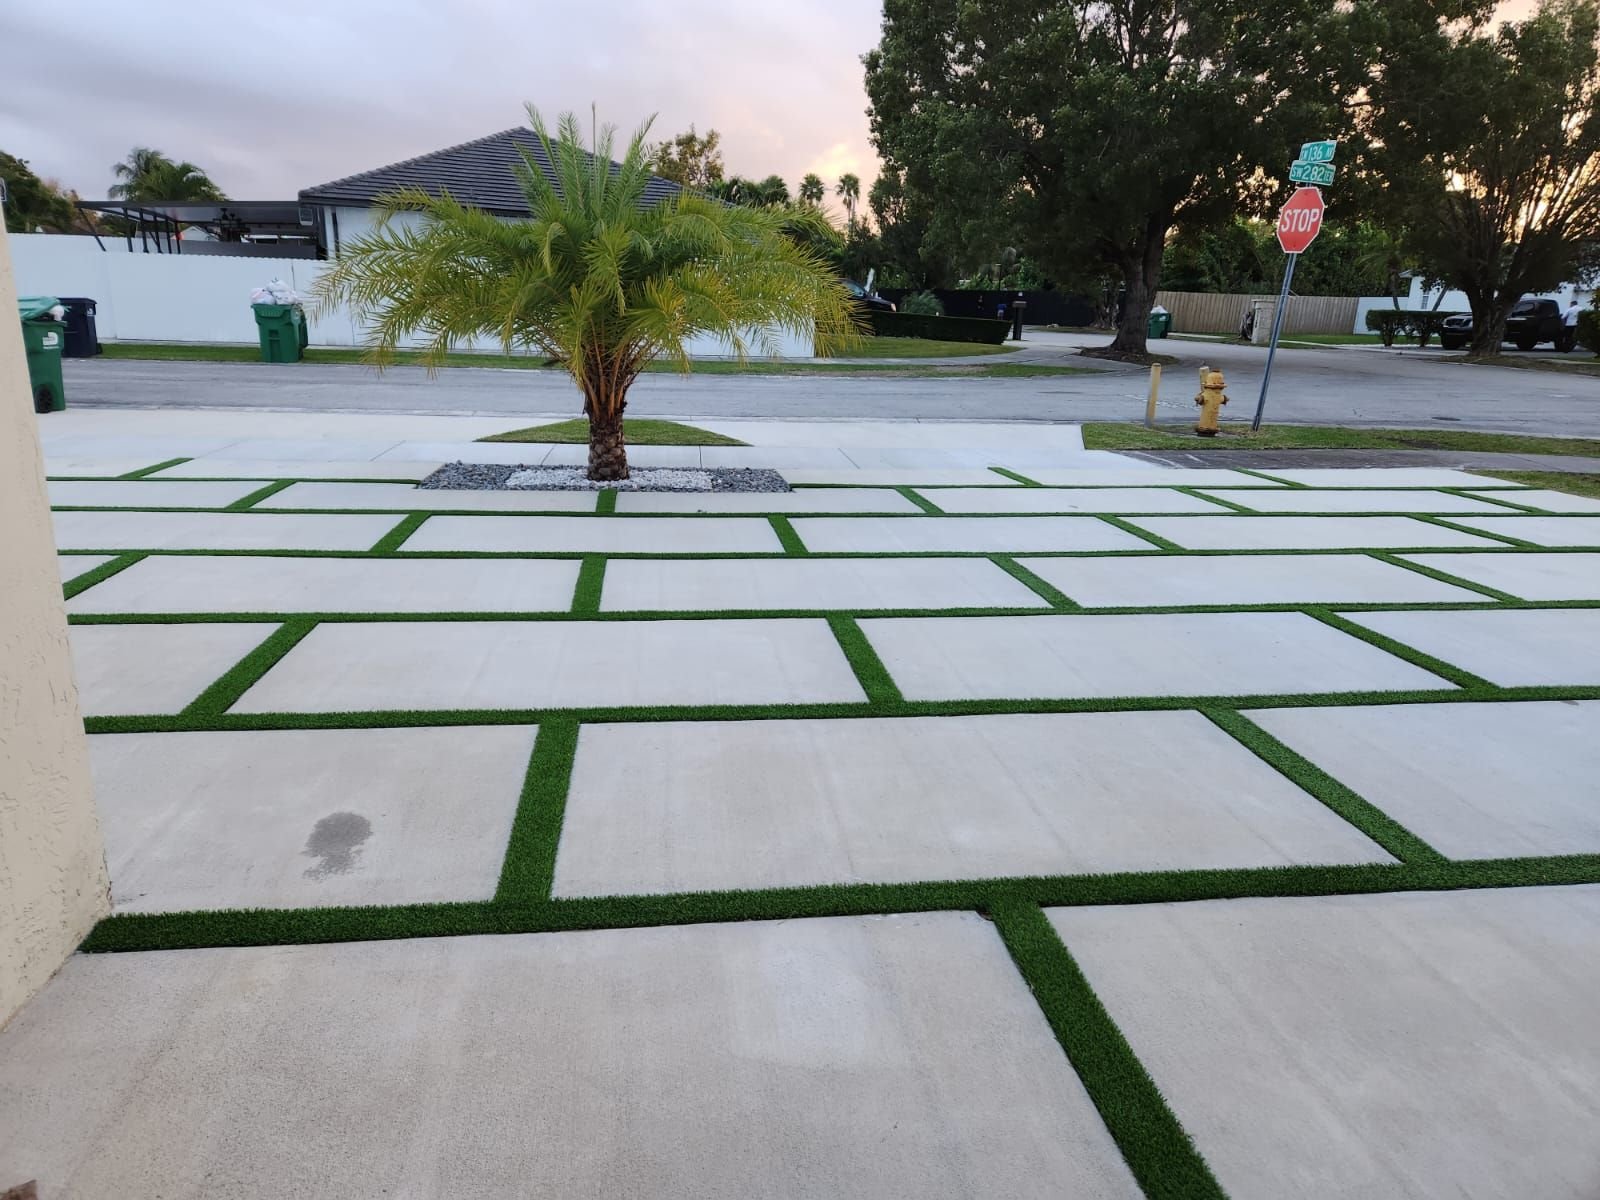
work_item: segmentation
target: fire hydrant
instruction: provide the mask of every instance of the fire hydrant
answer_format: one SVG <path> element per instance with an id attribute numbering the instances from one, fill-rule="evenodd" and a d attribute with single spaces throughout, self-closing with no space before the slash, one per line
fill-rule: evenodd
<path id="1" fill-rule="evenodd" d="M 1199 371 L 1201 391 L 1194 402 L 1202 407 L 1200 417 L 1195 427 L 1198 436 L 1213 437 L 1219 432 L 1218 421 L 1221 406 L 1229 401 L 1224 393 L 1225 381 L 1223 373 L 1208 366 L 1202 366 Z"/>

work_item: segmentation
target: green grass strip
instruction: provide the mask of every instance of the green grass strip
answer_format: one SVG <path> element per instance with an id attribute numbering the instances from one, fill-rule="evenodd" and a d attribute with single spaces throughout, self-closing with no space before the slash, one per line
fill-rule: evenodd
<path id="1" fill-rule="evenodd" d="M 1190 486 L 1177 486 L 1166 489 L 1184 494 L 1216 507 L 1219 512 L 1205 515 L 1220 515 L 1220 510 L 1225 510 L 1248 515 L 1260 515 L 1257 510 L 1224 498 L 1203 493 Z M 1270 489 L 1261 489 L 1269 493 Z"/>
<path id="2" fill-rule="evenodd" d="M 163 470 L 171 468 L 193 460 L 189 457 L 177 457 L 115 477 L 121 480 L 134 480 L 143 478 Z"/>
<path id="3" fill-rule="evenodd" d="M 1229 467 L 1229 469 L 1241 474 L 1253 476 L 1269 483 L 1278 484 L 1293 488 L 1306 488 L 1311 486 L 1302 482 L 1276 476 L 1264 471 L 1241 467 Z"/>
<path id="4" fill-rule="evenodd" d="M 1446 572 L 1430 566 L 1414 562 L 1389 552 L 1375 550 L 1370 556 L 1378 560 L 1462 589 L 1474 592 L 1498 601 L 1521 604 L 1526 602 L 1511 594 Z"/>
<path id="5" fill-rule="evenodd" d="M 182 710 L 181 716 L 188 718 L 215 718 L 221 716 L 308 634 L 317 625 L 314 620 L 292 619 L 282 625 L 214 682 Z"/>
<path id="6" fill-rule="evenodd" d="M 827 621 L 846 658 L 853 670 L 870 704 L 897 708 L 905 703 L 897 686 L 856 620 L 849 615 L 829 614 Z"/>
<path id="7" fill-rule="evenodd" d="M 943 509 L 926 497 L 908 487 L 901 486 L 893 489 L 927 514 L 932 515 L 946 515 Z"/>
<path id="8" fill-rule="evenodd" d="M 1520 539 L 1512 535 L 1493 531 L 1499 527 L 1492 526 L 1488 529 L 1481 529 L 1457 524 L 1441 516 L 1421 514 L 1397 514 L 1410 516 L 1414 519 L 1457 532 L 1480 538 L 1491 539 L 1507 546 L 1523 549 L 1545 550 L 1535 543 Z"/>
<path id="9" fill-rule="evenodd" d="M 1303 610 L 1310 616 L 1338 630 L 1368 643 L 1392 655 L 1439 676 L 1463 688 L 1478 690 L 1496 690 L 1496 685 L 1483 678 L 1341 616 L 1326 608 L 1313 606 Z"/>
<path id="10" fill-rule="evenodd" d="M 1378 808 L 1237 711 L 1207 707 L 1202 714 L 1301 789 L 1314 797 L 1400 861 L 1407 863 L 1436 863 L 1446 861 L 1443 855 Z"/>
<path id="11" fill-rule="evenodd" d="M 93 569 L 66 581 L 63 588 L 65 599 L 69 599 L 128 568 L 147 556 L 137 553 L 128 553 L 119 555 Z M 72 556 L 65 556 L 69 562 Z"/>
<path id="12" fill-rule="evenodd" d="M 1119 516 L 1103 514 L 1093 514 L 1099 519 L 1160 549 L 1170 551 L 1181 551 L 1183 547 L 1159 535 L 1136 526 Z"/>
<path id="13" fill-rule="evenodd" d="M 616 513 L 618 493 L 615 488 L 603 488 L 598 490 L 595 511 L 595 515 L 610 515 Z"/>
<path id="14" fill-rule="evenodd" d="M 1518 503 L 1507 497 L 1517 494 L 1513 491 L 1468 491 L 1463 488 L 1448 488 L 1439 490 L 1466 498 L 1480 500 L 1517 513 L 1532 515 L 1550 515 L 1546 511 L 1530 505 Z"/>
<path id="15" fill-rule="evenodd" d="M 515 817 L 494 901 L 546 901 L 550 896 L 561 829 L 580 726 L 570 719 L 555 718 L 540 724 Z"/>
<path id="16" fill-rule="evenodd" d="M 298 480 L 277 480 L 257 490 L 226 506 L 222 511 L 236 512 L 250 509 L 258 503 L 292 486 Z"/>
<path id="17" fill-rule="evenodd" d="M 369 553 L 379 555 L 391 553 L 397 550 L 433 514 L 428 512 L 413 512 L 406 515 L 402 520 L 371 547 Z"/>
<path id="18" fill-rule="evenodd" d="M 990 912 L 997 930 L 1145 1195 L 1153 1200 L 1225 1200 L 1225 1195 L 1205 1162 L 1039 906 L 1008 902 Z"/>
<path id="19" fill-rule="evenodd" d="M 1055 609 L 1070 611 L 1078 610 L 1080 606 L 1063 592 L 1018 562 L 1010 555 L 996 554 L 991 556 L 991 561 L 1045 600 Z"/>
<path id="20" fill-rule="evenodd" d="M 785 553 L 792 556 L 807 556 L 810 552 L 787 516 L 774 514 L 768 517 L 769 522 L 783 547 Z"/>
<path id="21" fill-rule="evenodd" d="M 1039 487 L 1044 486 L 1037 481 L 1003 467 L 990 466 L 989 470 L 1001 476 L 1030 487 Z"/>
<path id="22" fill-rule="evenodd" d="M 592 554 L 582 558 L 570 612 L 574 614 L 595 614 L 599 612 L 606 562 L 604 555 Z"/>

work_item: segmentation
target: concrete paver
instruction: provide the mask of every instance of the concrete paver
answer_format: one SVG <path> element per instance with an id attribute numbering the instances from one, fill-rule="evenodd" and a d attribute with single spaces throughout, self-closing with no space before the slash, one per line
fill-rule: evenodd
<path id="1" fill-rule="evenodd" d="M 1416 513 L 1437 514 L 1506 512 L 1505 507 L 1488 501 L 1440 491 L 1419 490 L 1319 490 L 1285 487 L 1269 491 L 1263 489 L 1245 490 L 1208 489 L 1203 494 L 1260 512 L 1277 513 Z"/>
<path id="2" fill-rule="evenodd" d="M 416 488 L 405 483 L 327 483 L 310 482 L 294 484 L 254 507 L 258 510 L 279 509 L 377 509 L 412 511 L 507 510 L 594 513 L 598 494 L 589 492 L 505 490 L 483 491 Z"/>
<path id="3" fill-rule="evenodd" d="M 0 1036 L 0 1178 L 40 1178 L 41 1195 L 103 1200 L 160 1195 L 330 1195 L 652 1197 L 919 1200 L 940 1195 L 1133 1200 L 1141 1193 L 991 924 L 967 912 L 620 930 L 77 957 Z"/>
<path id="4" fill-rule="evenodd" d="M 431 517 L 402 544 L 405 551 L 462 551 L 491 552 L 703 554 L 714 553 L 780 553 L 783 546 L 769 522 L 759 517 L 633 518 L 614 516 L 529 517 L 515 516 L 446 516 Z"/>
<path id="5" fill-rule="evenodd" d="M 174 456 L 157 454 L 149 455 L 109 457 L 94 455 L 68 455 L 55 452 L 45 439 L 45 463 L 47 478 L 52 479 L 93 478 L 109 478 L 146 470 Z"/>
<path id="6" fill-rule="evenodd" d="M 71 613 L 433 612 L 566 612 L 571 606 L 579 569 L 578 560 L 406 559 L 304 558 L 238 556 L 154 556 L 144 559 L 67 602 Z"/>
<path id="7" fill-rule="evenodd" d="M 1525 552 L 1405 556 L 1410 560 L 1532 601 L 1600 600 L 1600 554 Z"/>
<path id="8" fill-rule="evenodd" d="M 779 470 L 784 478 L 793 485 L 906 486 L 926 485 L 1001 486 L 1023 486 L 1017 481 L 986 468 L 893 467 L 864 469 L 795 467 Z"/>
<path id="9" fill-rule="evenodd" d="M 1130 470 L 1138 460 L 1128 459 L 1126 467 L 1118 469 L 1037 468 L 1017 472 L 1038 483 L 1049 486 L 1195 486 L 1280 487 L 1285 486 L 1271 480 L 1228 469 L 1209 469 L 1203 468 L 1172 470 L 1151 464 Z"/>
<path id="10" fill-rule="evenodd" d="M 1083 512 L 1106 513 L 1221 513 L 1224 507 L 1175 490 L 1143 487 L 1127 488 L 1086 488 L 942 489 L 921 493 L 946 513 L 1062 513 Z"/>
<path id="11" fill-rule="evenodd" d="M 58 561 L 62 582 L 66 583 L 112 560 L 116 556 L 104 555 L 58 554 Z"/>
<path id="12" fill-rule="evenodd" d="M 795 518 L 791 524 L 805 546 L 815 552 L 913 553 L 918 552 L 1031 552 L 1149 550 L 1151 543 L 1094 516 L 929 517 L 835 517 Z"/>
<path id="13" fill-rule="evenodd" d="M 80 704 L 84 716 L 170 714 L 180 711 L 277 628 L 274 624 L 232 623 L 130 624 L 75 625 L 69 628 Z"/>
<path id="14" fill-rule="evenodd" d="M 417 903 L 490 899 L 495 890 L 534 739 L 530 726 L 262 731 L 100 735 L 90 738 L 91 763 L 117 911 L 149 912 L 231 908 Z"/>
<path id="15" fill-rule="evenodd" d="M 1163 555 L 1104 558 L 1023 558 L 1020 563 L 1085 607 L 1137 607 L 1219 605 L 1335 603 L 1414 603 L 1479 601 L 1482 595 L 1361 554 L 1252 555 L 1195 557 Z M 1439 555 L 1438 559 L 1465 557 Z"/>
<path id="16" fill-rule="evenodd" d="M 1508 501 L 1552 513 L 1568 513 L 1579 514 L 1600 513 L 1600 498 L 1580 496 L 1558 491 L 1528 489 L 1512 493 L 1485 493 L 1490 496 L 1501 495 Z"/>
<path id="17" fill-rule="evenodd" d="M 1489 534 L 1507 536 L 1538 545 L 1554 547 L 1600 547 L 1600 517 L 1572 516 L 1530 516 L 1452 518 L 1454 522 Z"/>
<path id="18" fill-rule="evenodd" d="M 603 895 L 1142 870 L 1391 861 L 1381 849 L 1197 713 L 1019 714 L 973 717 L 590 725 L 582 729 L 556 866 L 556 895 Z"/>
<path id="19" fill-rule="evenodd" d="M 865 696 L 825 621 L 744 619 L 632 622 L 471 622 L 343 623 L 318 626 L 241 698 L 235 712 L 291 712 L 523 708 L 631 705 L 861 702 Z"/>
<path id="20" fill-rule="evenodd" d="M 399 523 L 399 514 L 359 514 L 211 513 L 113 511 L 71 511 L 52 514 L 57 545 L 62 550 L 84 549 L 321 550 L 366 551 Z"/>
<path id="21" fill-rule="evenodd" d="M 1443 612 L 1351 613 L 1349 619 L 1501 686 L 1600 685 L 1600 609 L 1519 610 L 1509 609 Z"/>
<path id="22" fill-rule="evenodd" d="M 262 484 L 257 481 L 225 482 L 136 481 L 51 481 L 48 486 L 51 506 L 97 506 L 136 509 L 157 508 L 222 508 L 260 489 Z"/>
<path id="23" fill-rule="evenodd" d="M 1241 1199 L 1468 1196 L 1499 1200 L 1589 1200 L 1600 1177 L 1600 1052 L 1593 999 L 1600 987 L 1600 886 L 1228 901 L 1051 910 L 1052 920 L 1098 995 L 1230 1196 Z"/>
<path id="24" fill-rule="evenodd" d="M 1472 488 L 1477 491 L 1492 488 L 1517 488 L 1523 486 L 1510 481 L 1489 479 L 1467 471 L 1445 468 L 1415 467 L 1389 468 L 1294 468 L 1276 469 L 1260 467 L 1263 474 L 1312 487 L 1401 488 Z"/>
<path id="25" fill-rule="evenodd" d="M 621 513 L 785 513 L 806 512 L 829 513 L 917 513 L 918 506 L 898 492 L 887 489 L 851 488 L 808 488 L 786 493 L 706 493 L 618 492 L 616 512 Z"/>
<path id="26" fill-rule="evenodd" d="M 861 626 L 905 697 L 914 700 L 1102 697 L 1172 695 L 1234 695 L 1450 688 L 1444 680 L 1299 613 L 1214 613 L 1206 614 L 887 618 L 862 620 Z"/>
<path id="27" fill-rule="evenodd" d="M 1370 549 L 1475 546 L 1492 545 L 1491 540 L 1409 517 L 1376 515 L 1339 518 L 1311 516 L 1240 516 L 1140 517 L 1132 523 L 1186 549 L 1219 550 Z"/>
<path id="28" fill-rule="evenodd" d="M 268 480 L 291 478 L 366 479 L 420 481 L 442 465 L 442 461 L 361 460 L 339 461 L 295 459 L 291 460 L 242 460 L 208 456 L 163 469 L 151 478 L 238 478 Z"/>
<path id="29" fill-rule="evenodd" d="M 1600 777 L 1600 701 L 1577 701 L 1252 710 L 1248 717 L 1347 785 L 1449 858 L 1485 858 L 1600 853 L 1600 807 L 1595 804 L 1595 780 Z"/>

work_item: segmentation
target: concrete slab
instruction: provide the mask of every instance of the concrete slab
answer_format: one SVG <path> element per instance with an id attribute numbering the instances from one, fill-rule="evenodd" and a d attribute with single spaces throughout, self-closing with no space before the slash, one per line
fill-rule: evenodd
<path id="1" fill-rule="evenodd" d="M 41 442 L 47 459 L 137 460 L 148 466 L 179 457 L 199 456 L 221 451 L 237 442 L 238 435 L 208 436 L 188 436 L 178 432 L 155 436 L 134 434 L 74 432 L 70 433 L 55 433 L 41 428 Z M 98 423 L 99 413 L 94 413 L 92 419 Z"/>
<path id="2" fill-rule="evenodd" d="M 51 506 L 112 507 L 134 509 L 165 508 L 222 508 L 260 489 L 264 485 L 257 481 L 223 482 L 138 481 L 51 481 L 48 486 Z"/>
<path id="3" fill-rule="evenodd" d="M 1480 610 L 1476 611 L 1348 614 L 1351 620 L 1502 686 L 1600 685 L 1600 610 L 1569 609 L 1565 610 Z"/>
<path id="4" fill-rule="evenodd" d="M 1227 490 L 1207 490 L 1204 494 L 1261 512 L 1278 513 L 1415 513 L 1436 514 L 1505 512 L 1504 506 L 1484 500 L 1438 491 L 1420 490 L 1319 490 L 1286 487 L 1277 489 Z"/>
<path id="5" fill-rule="evenodd" d="M 534 741 L 532 726 L 271 731 L 101 735 L 89 738 L 92 770 L 117 912 L 160 912 L 231 908 L 275 908 L 486 900 L 495 890 Z"/>
<path id="6" fill-rule="evenodd" d="M 256 510 L 279 509 L 370 509 L 412 511 L 509 511 L 594 513 L 597 504 L 598 492 L 496 490 L 492 491 L 419 489 L 407 483 L 307 483 L 296 483 L 255 506 Z"/>
<path id="7" fill-rule="evenodd" d="M 85 716 L 172 714 L 178 712 L 278 628 L 275 624 L 237 623 L 185 623 L 179 624 L 77 625 L 69 627 L 80 706 Z"/>
<path id="8" fill-rule="evenodd" d="M 111 458 L 96 456 L 57 455 L 47 447 L 45 460 L 46 476 L 51 479 L 80 477 L 101 478 L 120 476 L 147 469 L 175 456 L 122 456 Z"/>
<path id="9" fill-rule="evenodd" d="M 642 894 L 844 883 L 882 883 L 1099 872 L 1391 861 L 1381 849 L 1197 713 L 1161 712 L 983 716 L 942 718 L 588 725 L 581 732 L 555 873 L 556 895 Z"/>
<path id="10" fill-rule="evenodd" d="M 1577 701 L 1251 710 L 1251 719 L 1363 796 L 1449 858 L 1487 858 L 1600 853 L 1600 806 L 1595 805 L 1595 780 L 1600 777 L 1600 701 Z"/>
<path id="11" fill-rule="evenodd" d="M 117 556 L 103 555 L 75 555 L 58 555 L 58 561 L 62 582 L 66 583 L 110 561 Z"/>
<path id="12" fill-rule="evenodd" d="M 723 447 L 707 446 L 701 448 L 700 464 L 705 467 L 735 467 L 781 469 L 797 468 L 852 469 L 857 465 L 842 449 L 833 446 L 795 447 L 762 446 L 746 447 Z"/>
<path id="13" fill-rule="evenodd" d="M 792 525 L 804 544 L 812 551 L 886 553 L 931 552 L 1025 552 L 1149 550 L 1149 542 L 1092 516 L 949 517 L 850 517 L 794 518 Z"/>
<path id="14" fill-rule="evenodd" d="M 579 568 L 577 560 L 401 559 L 308 558 L 186 555 L 149 557 L 67 602 L 69 613 L 290 613 L 565 612 L 571 607 Z"/>
<path id="15" fill-rule="evenodd" d="M 93 1200 L 164 1195 L 650 1197 L 920 1200 L 957 1196 L 1135 1200 L 1140 1191 L 992 926 L 974 913 L 930 913 L 531 935 L 79 956 L 0 1035 L 0 1176 L 40 1179 L 41 1195 Z"/>
<path id="16" fill-rule="evenodd" d="M 296 478 L 373 479 L 419 481 L 442 465 L 442 461 L 406 461 L 394 460 L 368 461 L 246 460 L 205 457 L 157 472 L 152 478 L 239 478 L 268 480 Z"/>
<path id="17" fill-rule="evenodd" d="M 669 519 L 652 517 L 585 516 L 551 517 L 436 516 L 424 523 L 402 546 L 406 551 L 469 551 L 490 552 L 703 554 L 712 553 L 780 553 L 783 547 L 770 523 L 759 517 Z"/>
<path id="18" fill-rule="evenodd" d="M 1530 600 L 1600 600 L 1600 554 L 1524 552 L 1406 556 L 1409 560 Z"/>
<path id="19" fill-rule="evenodd" d="M 1482 490 L 1493 488 L 1517 488 L 1523 486 L 1509 481 L 1486 480 L 1484 476 L 1466 471 L 1446 468 L 1289 468 L 1254 467 L 1268 476 L 1315 487 L 1404 488 L 1433 488 L 1446 487 Z"/>
<path id="20" fill-rule="evenodd" d="M 617 513 L 919 513 L 921 509 L 902 494 L 888 489 L 849 488 L 811 488 L 787 493 L 666 493 L 622 492 L 618 494 Z"/>
<path id="21" fill-rule="evenodd" d="M 791 447 L 898 448 L 961 451 L 975 447 L 1048 448 L 1064 454 L 1082 450 L 1081 429 L 1070 423 L 914 420 L 713 420 L 693 420 L 696 426 L 750 443 L 753 448 Z"/>
<path id="22" fill-rule="evenodd" d="M 923 494 L 946 513 L 1061 513 L 1082 512 L 1105 513 L 1221 513 L 1224 507 L 1182 492 L 1158 488 L 1107 488 L 940 489 Z"/>
<path id="23" fill-rule="evenodd" d="M 750 620 L 627 622 L 472 622 L 344 623 L 318 626 L 233 707 L 236 712 L 558 708 L 600 706 L 861 702 L 865 697 L 825 620 Z"/>
<path id="24" fill-rule="evenodd" d="M 800 485 L 901 486 L 932 485 L 991 486 L 1023 486 L 1016 481 L 985 468 L 889 467 L 852 469 L 791 468 L 779 471 L 789 483 Z"/>
<path id="25" fill-rule="evenodd" d="M 1445 681 L 1300 613 L 1204 614 L 892 618 L 866 619 L 860 624 L 905 697 L 914 700 L 1059 698 L 1176 695 L 1206 696 L 1449 688 Z"/>
<path id="26" fill-rule="evenodd" d="M 1086 607 L 1107 607 L 1337 603 L 1420 603 L 1482 600 L 1481 595 L 1363 555 L 1298 555 L 1182 556 L 1170 555 L 1106 558 L 1026 558 L 1020 563 Z"/>
<path id="27" fill-rule="evenodd" d="M 372 460 L 396 446 L 400 439 L 393 437 L 367 438 L 334 438 L 330 437 L 298 438 L 257 437 L 242 438 L 226 447 L 224 453 L 231 459 L 242 461 L 257 459 L 264 461 L 292 460 L 297 461 L 317 461 Z"/>
<path id="28" fill-rule="evenodd" d="M 129 511 L 77 511 L 54 513 L 53 518 L 57 547 L 62 550 L 85 549 L 322 550 L 367 551 L 400 522 L 398 515 L 145 512 Z"/>
<path id="29" fill-rule="evenodd" d="M 1600 517 L 1570 516 L 1531 516 L 1518 516 L 1473 518 L 1455 518 L 1456 522 L 1492 535 L 1504 535 L 1541 546 L 1560 547 L 1578 546 L 1600 548 Z"/>
<path id="30" fill-rule="evenodd" d="M 540 465 L 553 448 L 554 443 L 501 443 L 430 441 L 404 441 L 382 454 L 376 461 L 387 463 L 405 463 L 420 461 L 435 463 L 460 462 L 522 465 Z"/>
<path id="31" fill-rule="evenodd" d="M 601 607 L 603 611 L 681 611 L 838 609 L 1045 608 L 1049 602 L 991 562 L 980 558 L 906 558 L 898 559 L 618 560 L 607 564 Z"/>
<path id="32" fill-rule="evenodd" d="M 1517 504 L 1553 513 L 1591 514 L 1600 512 L 1600 498 L 1582 496 L 1551 490 L 1524 489 L 1513 494 L 1498 492 L 1485 493 L 1491 496 L 1498 495 Z"/>
<path id="33" fill-rule="evenodd" d="M 1600 887 L 1584 886 L 1059 909 L 1049 914 L 1095 991 L 1229 1195 L 1239 1200 L 1279 1200 L 1283 1197 L 1437 1197 L 1590 1199 L 1600 1176 L 1600 1047 L 1593 1000 L 1600 986 Z"/>
<path id="34" fill-rule="evenodd" d="M 1139 460 L 1124 460 L 1129 466 L 1121 468 L 1038 468 L 1020 473 L 1040 484 L 1065 487 L 1078 486 L 1197 486 L 1283 487 L 1278 483 L 1242 472 L 1225 469 L 1168 469 L 1149 462 L 1132 469 Z"/>
<path id="35" fill-rule="evenodd" d="M 1489 540 L 1405 516 L 1361 516 L 1345 518 L 1239 515 L 1220 517 L 1201 516 L 1138 518 L 1132 523 L 1187 549 L 1284 550 L 1297 549 L 1404 548 L 1478 546 L 1490 544 Z"/>

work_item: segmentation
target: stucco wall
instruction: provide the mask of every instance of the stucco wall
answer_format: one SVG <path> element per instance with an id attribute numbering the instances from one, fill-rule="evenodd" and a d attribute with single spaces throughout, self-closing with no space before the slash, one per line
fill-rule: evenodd
<path id="1" fill-rule="evenodd" d="M 109 891 L 101 836 L 92 794 L 86 743 L 74 682 L 40 449 L 19 325 L 15 318 L 15 294 L 7 236 L 0 232 L 0 1025 L 40 988 L 109 907 Z"/>

